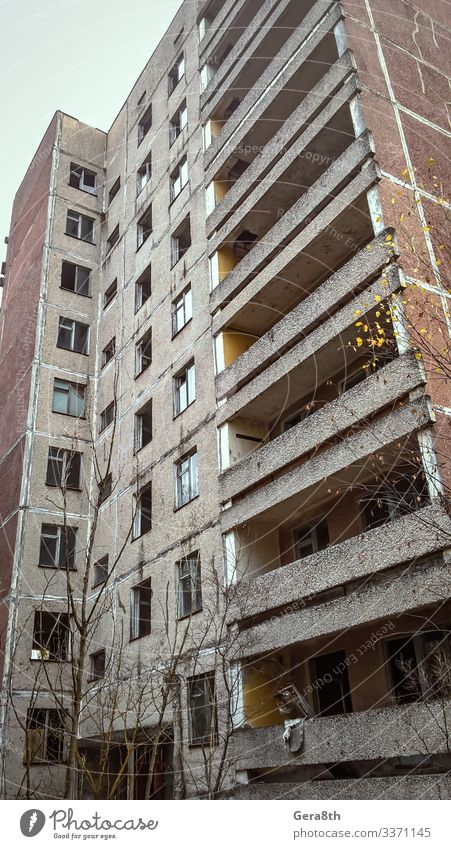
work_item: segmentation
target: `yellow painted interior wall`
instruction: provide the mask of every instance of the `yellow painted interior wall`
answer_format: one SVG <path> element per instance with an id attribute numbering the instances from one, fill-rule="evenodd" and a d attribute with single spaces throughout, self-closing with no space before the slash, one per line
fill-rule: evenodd
<path id="1" fill-rule="evenodd" d="M 253 727 L 264 727 L 278 725 L 283 725 L 283 718 L 278 709 L 274 694 L 281 688 L 280 680 L 273 680 L 277 674 L 276 667 L 269 662 L 264 662 L 259 670 L 254 667 L 246 667 L 244 671 L 244 705 L 246 721 Z"/>
<path id="2" fill-rule="evenodd" d="M 218 250 L 218 257 L 219 279 L 221 281 L 231 272 L 236 265 L 236 260 L 232 246 L 224 246 Z"/>
<path id="3" fill-rule="evenodd" d="M 223 335 L 224 357 L 225 365 L 227 366 L 234 362 L 240 355 L 249 349 L 255 340 L 255 336 L 237 332 L 229 332 L 225 331 Z"/>

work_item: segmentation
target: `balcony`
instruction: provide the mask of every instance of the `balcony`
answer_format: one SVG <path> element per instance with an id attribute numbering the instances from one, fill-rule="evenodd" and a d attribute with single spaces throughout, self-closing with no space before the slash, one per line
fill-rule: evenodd
<path id="1" fill-rule="evenodd" d="M 279 216 L 279 206 L 269 214 L 264 226 L 253 226 L 254 244 L 250 244 L 242 259 L 236 254 L 235 243 L 221 243 L 210 255 L 211 281 L 213 288 L 210 298 L 210 307 L 212 313 L 236 296 L 252 278 L 258 277 L 261 272 L 268 283 L 291 261 L 297 257 L 313 233 L 307 229 L 314 222 L 313 232 L 318 236 L 318 225 L 314 220 L 321 212 L 334 203 L 332 220 L 349 206 L 348 198 L 357 189 L 355 200 L 379 180 L 379 173 L 376 165 L 371 160 L 373 153 L 373 144 L 369 134 L 365 133 L 348 147 L 317 181 L 300 196 L 298 200 Z M 350 223 L 354 232 L 362 231 L 361 221 L 367 204 L 365 195 L 362 205 L 353 209 L 353 219 Z M 347 245 L 340 245 L 342 256 L 350 255 L 355 244 L 351 237 Z M 251 288 L 247 294 L 247 301 L 252 294 Z M 328 236 L 333 240 L 333 233 Z M 253 279 L 252 288 L 256 287 Z"/>
<path id="2" fill-rule="evenodd" d="M 223 167 L 217 171 L 210 168 L 206 175 L 206 181 L 214 190 L 214 203 L 218 204 L 208 217 L 206 230 L 209 234 L 218 229 L 224 222 L 249 195 L 258 182 L 265 180 L 270 171 L 269 184 L 275 183 L 283 172 L 285 163 L 301 155 L 310 169 L 318 162 L 329 163 L 341 152 L 334 146 L 326 152 L 327 139 L 316 138 L 327 124 L 334 120 L 334 143 L 339 133 L 355 138 L 352 122 L 337 114 L 342 108 L 358 92 L 358 82 L 354 74 L 352 54 L 346 53 L 336 62 L 294 111 L 280 129 L 261 150 L 258 123 L 247 146 L 242 146 L 231 155 Z M 314 150 L 310 151 L 308 147 L 314 139 Z M 254 158 L 256 149 L 262 151 Z M 281 152 L 288 155 L 281 156 Z"/>
<path id="3" fill-rule="evenodd" d="M 247 145 L 247 135 L 258 121 L 263 126 L 259 144 L 264 145 L 274 135 L 275 123 L 282 125 L 299 103 L 312 89 L 327 70 L 338 58 L 338 50 L 333 29 L 342 16 L 337 4 L 332 4 L 328 12 L 324 13 L 324 3 L 319 0 L 309 12 L 301 25 L 297 27 L 272 61 L 266 59 L 267 67 L 251 87 L 243 76 L 243 89 L 237 89 L 237 75 L 244 71 L 247 59 L 246 52 L 235 65 L 218 94 L 208 105 L 209 120 L 205 129 L 205 139 L 207 147 L 203 164 L 207 170 L 213 162 L 216 171 L 222 166 L 233 151 Z"/>
<path id="4" fill-rule="evenodd" d="M 303 285 L 289 287 L 287 278 L 285 290 L 281 287 L 279 293 L 279 308 L 277 312 L 268 306 L 265 312 L 253 301 L 245 315 L 243 310 L 240 322 L 236 321 L 216 338 L 216 345 L 222 343 L 225 369 L 216 376 L 216 393 L 218 398 L 230 397 L 287 351 L 289 347 L 297 344 L 320 325 L 324 326 L 329 318 L 347 301 L 365 288 L 371 280 L 383 274 L 385 267 L 385 279 L 392 278 L 394 283 L 400 282 L 397 269 L 388 267 L 396 247 L 390 231 L 384 231 L 382 235 L 373 241 L 322 283 L 303 278 Z M 262 334 L 269 322 L 271 327 Z M 235 347 L 231 349 L 231 341 Z"/>
<path id="5" fill-rule="evenodd" d="M 264 780 L 256 780 L 249 784 L 238 784 L 222 797 L 237 800 L 316 800 L 320 801 L 329 800 L 366 800 L 370 799 L 383 800 L 408 800 L 429 799 L 434 800 L 451 798 L 451 779 L 447 774 L 441 775 L 413 775 L 400 771 L 397 776 L 376 778 L 368 777 L 346 780 L 313 780 L 294 783 L 292 777 L 276 783 L 272 773 Z"/>
<path id="6" fill-rule="evenodd" d="M 389 708 L 362 713 L 307 720 L 305 724 L 305 737 L 303 751 L 291 756 L 284 744 L 281 726 L 274 727 L 237 730 L 232 737 L 229 753 L 236 770 L 271 770 L 286 766 L 334 764 L 356 761 L 366 761 L 425 755 L 449 755 L 449 749 L 446 730 L 451 721 L 451 705 L 448 701 L 443 707 L 440 703 L 420 704 Z M 320 782 L 321 793 L 325 784 Z"/>
<path id="7" fill-rule="evenodd" d="M 270 611 L 289 610 L 291 605 L 299 604 L 301 599 L 307 600 L 311 606 L 320 604 L 323 594 L 338 588 L 342 589 L 364 579 L 370 580 L 403 564 L 417 562 L 448 547 L 451 539 L 451 517 L 440 503 L 427 504 L 399 518 L 368 530 L 363 527 L 357 504 L 351 506 L 349 497 L 346 502 L 338 501 L 330 503 L 320 516 L 326 515 L 330 542 L 329 546 L 299 559 L 293 546 L 292 526 L 303 523 L 292 517 L 287 526 L 269 527 L 265 532 L 260 524 L 253 535 L 250 527 L 239 533 L 235 565 L 236 595 L 230 609 L 230 621 L 239 621 L 244 609 L 247 617 L 263 618 Z M 256 542 L 252 542 L 252 536 L 256 536 Z"/>

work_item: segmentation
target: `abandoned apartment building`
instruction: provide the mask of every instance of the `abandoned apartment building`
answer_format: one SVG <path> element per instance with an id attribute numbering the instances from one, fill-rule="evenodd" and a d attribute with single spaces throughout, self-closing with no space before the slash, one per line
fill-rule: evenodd
<path id="1" fill-rule="evenodd" d="M 16 195 L 2 276 L 0 438 L 1 489 L 2 793 L 7 796 L 103 798 L 441 798 L 450 796 L 450 568 L 449 467 L 446 460 L 451 408 L 449 385 L 432 359 L 427 340 L 449 335 L 449 296 L 443 279 L 441 221 L 448 204 L 440 182 L 446 169 L 447 30 L 443 3 L 423 0 L 421 10 L 406 0 L 265 0 L 185 0 L 107 133 L 56 111 Z"/>

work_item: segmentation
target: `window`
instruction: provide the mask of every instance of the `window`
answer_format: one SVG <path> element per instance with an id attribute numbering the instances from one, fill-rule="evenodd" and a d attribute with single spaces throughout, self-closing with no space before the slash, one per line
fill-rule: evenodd
<path id="1" fill-rule="evenodd" d="M 183 130 L 187 126 L 188 120 L 188 114 L 186 101 L 184 100 L 177 111 L 173 116 L 170 122 L 169 129 L 169 142 L 171 146 L 174 143 Z"/>
<path id="2" fill-rule="evenodd" d="M 196 397 L 195 382 L 195 368 L 194 361 L 191 361 L 174 379 L 175 401 L 174 406 L 175 408 L 174 413 L 176 417 L 187 408 L 190 404 L 194 402 Z"/>
<path id="3" fill-rule="evenodd" d="M 168 77 L 168 89 L 170 94 L 174 91 L 178 84 L 182 79 L 185 74 L 185 65 L 184 54 L 182 53 L 170 71 Z"/>
<path id="4" fill-rule="evenodd" d="M 93 580 L 92 587 L 94 588 L 106 582 L 108 578 L 109 570 L 109 559 L 108 555 L 106 555 L 94 564 L 93 573 Z"/>
<path id="5" fill-rule="evenodd" d="M 203 39 L 211 25 L 212 22 L 210 18 L 205 16 L 200 19 L 198 26 L 199 36 L 199 42 Z"/>
<path id="6" fill-rule="evenodd" d="M 120 190 L 121 182 L 120 175 L 115 181 L 109 191 L 108 199 L 108 203 L 111 204 L 112 200 L 115 198 L 119 191 Z"/>
<path id="7" fill-rule="evenodd" d="M 144 138 L 147 134 L 151 128 L 152 124 L 152 105 L 150 104 L 143 114 L 139 120 L 138 125 L 138 146 L 141 144 Z"/>
<path id="8" fill-rule="evenodd" d="M 31 708 L 27 714 L 26 737 L 26 749 L 23 760 L 27 763 L 58 763 L 64 761 L 64 717 L 62 711 L 56 709 L 38 708 Z"/>
<path id="9" fill-rule="evenodd" d="M 136 281 L 135 288 L 135 312 L 139 310 L 151 295 L 151 266 L 149 265 Z"/>
<path id="10" fill-rule="evenodd" d="M 215 68 L 213 64 L 207 61 L 202 67 L 200 73 L 200 92 L 202 93 L 204 92 L 215 73 Z"/>
<path id="11" fill-rule="evenodd" d="M 76 534 L 77 528 L 60 525 L 42 524 L 41 531 L 39 565 L 54 568 L 74 569 Z"/>
<path id="12" fill-rule="evenodd" d="M 105 347 L 102 352 L 102 368 L 112 359 L 114 358 L 115 354 L 115 336 L 108 343 Z"/>
<path id="13" fill-rule="evenodd" d="M 295 529 L 293 533 L 295 556 L 296 559 L 301 559 L 318 551 L 325 549 L 329 544 L 329 535 L 327 521 L 323 519 L 311 523 Z"/>
<path id="14" fill-rule="evenodd" d="M 107 251 L 109 251 L 115 246 L 119 239 L 119 225 L 118 223 L 107 239 Z"/>
<path id="15" fill-rule="evenodd" d="M 198 481 L 198 460 L 197 449 L 193 449 L 189 454 L 176 463 L 176 507 L 179 508 L 185 505 L 198 496 L 199 492 Z"/>
<path id="16" fill-rule="evenodd" d="M 176 230 L 171 239 L 171 266 L 174 267 L 177 263 L 185 254 L 191 245 L 190 217 L 188 216 L 182 223 L 178 229 Z"/>
<path id="17" fill-rule="evenodd" d="M 138 639 L 151 633 L 151 600 L 152 596 L 151 583 L 151 579 L 147 579 L 138 585 L 132 588 L 131 595 L 130 639 Z"/>
<path id="18" fill-rule="evenodd" d="M 94 243 L 94 230 L 95 220 L 89 217 L 68 209 L 66 224 L 66 234 L 73 237 L 90 243 Z"/>
<path id="19" fill-rule="evenodd" d="M 57 341 L 57 347 L 71 351 L 87 355 L 88 354 L 89 326 L 80 322 L 60 316 Z"/>
<path id="20" fill-rule="evenodd" d="M 62 261 L 61 282 L 61 288 L 75 293 L 81 295 L 86 296 L 90 296 L 90 281 L 91 269 L 71 263 L 67 261 Z"/>
<path id="21" fill-rule="evenodd" d="M 104 293 L 104 299 L 103 308 L 106 309 L 116 296 L 117 292 L 117 282 L 118 284 L 117 277 Z"/>
<path id="22" fill-rule="evenodd" d="M 187 157 L 185 156 L 180 162 L 176 169 L 172 173 L 170 179 L 170 194 L 171 202 L 175 200 L 181 192 L 184 187 L 188 182 L 188 168 Z"/>
<path id="23" fill-rule="evenodd" d="M 190 285 L 173 301 L 172 308 L 172 332 L 173 338 L 192 318 L 192 293 Z"/>
<path id="24" fill-rule="evenodd" d="M 112 423 L 114 418 L 115 412 L 115 404 L 113 400 L 100 414 L 100 432 L 101 432 Z"/>
<path id="25" fill-rule="evenodd" d="M 69 184 L 73 187 L 92 194 L 96 194 L 96 173 L 82 166 L 80 166 L 74 163 L 71 163 L 70 168 L 70 175 Z"/>
<path id="26" fill-rule="evenodd" d="M 151 165 L 151 154 L 150 152 L 146 158 L 138 169 L 137 174 L 137 193 L 139 196 L 140 193 L 151 179 L 152 170 Z"/>
<path id="27" fill-rule="evenodd" d="M 400 474 L 400 478 L 387 484 L 364 498 L 360 502 L 360 506 L 363 525 L 365 530 L 379 527 L 386 523 L 397 519 L 423 506 L 427 501 L 427 488 L 423 472 L 412 476 L 412 470 L 406 470 L 405 474 Z"/>
<path id="28" fill-rule="evenodd" d="M 149 400 L 146 405 L 141 408 L 135 417 L 135 451 L 136 453 L 152 441 L 152 400 Z"/>
<path id="29" fill-rule="evenodd" d="M 36 611 L 34 616 L 32 660 L 57 660 L 64 661 L 68 660 L 69 646 L 69 618 L 67 613 L 57 613 L 45 611 Z"/>
<path id="30" fill-rule="evenodd" d="M 451 694 L 451 683 L 449 675 L 451 656 L 449 631 L 438 630 L 403 635 L 385 642 L 390 686 L 393 694 L 399 703 L 413 702 L 425 697 L 431 699 L 439 697 L 448 698 Z"/>
<path id="31" fill-rule="evenodd" d="M 196 676 L 188 680 L 188 694 L 190 741 L 191 745 L 208 745 L 214 742 L 216 737 L 216 713 L 214 672 L 202 675 Z"/>
<path id="32" fill-rule="evenodd" d="M 183 618 L 202 610 L 201 571 L 199 552 L 194 552 L 181 560 L 177 565 L 178 573 L 178 617 Z"/>
<path id="33" fill-rule="evenodd" d="M 85 398 L 86 386 L 81 384 L 77 384 L 57 378 L 55 378 L 54 382 L 52 406 L 52 411 L 54 412 L 77 417 L 84 417 L 85 413 Z"/>
<path id="34" fill-rule="evenodd" d="M 55 486 L 70 489 L 80 489 L 81 485 L 81 454 L 78 452 L 55 447 L 49 447 L 46 480 L 46 484 L 50 486 Z"/>
<path id="35" fill-rule="evenodd" d="M 112 491 L 112 473 L 108 473 L 99 483 L 99 504 L 101 504 L 111 495 Z"/>
<path id="36" fill-rule="evenodd" d="M 89 681 L 94 682 L 103 679 L 105 675 L 106 658 L 106 654 L 104 648 L 90 655 L 90 664 Z"/>
<path id="37" fill-rule="evenodd" d="M 150 366 L 152 359 L 152 331 L 150 328 L 136 345 L 136 349 L 135 376 L 137 377 L 145 371 Z"/>
<path id="38" fill-rule="evenodd" d="M 152 493 L 152 488 L 150 483 L 142 489 L 136 499 L 136 511 L 134 520 L 133 539 L 135 539 L 143 535 L 151 530 Z"/>
<path id="39" fill-rule="evenodd" d="M 137 249 L 139 249 L 144 243 L 148 239 L 152 232 L 152 207 L 149 208 L 139 220 L 137 226 Z"/>

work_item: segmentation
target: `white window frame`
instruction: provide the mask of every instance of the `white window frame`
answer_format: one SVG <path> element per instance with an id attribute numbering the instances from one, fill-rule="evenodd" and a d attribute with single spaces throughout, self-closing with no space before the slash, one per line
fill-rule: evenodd
<path id="1" fill-rule="evenodd" d="M 72 352 L 87 355 L 89 355 L 90 331 L 90 326 L 83 323 L 63 316 L 59 316 L 58 333 L 58 340 L 59 336 L 60 330 L 64 330 L 65 332 L 70 334 L 70 343 L 69 347 L 58 344 L 56 346 L 63 350 L 68 350 Z M 86 350 L 77 350 L 75 347 L 77 337 L 77 333 L 84 332 L 86 331 Z"/>
<path id="2" fill-rule="evenodd" d="M 196 498 L 199 494 L 198 469 L 198 455 L 197 448 L 195 448 L 182 458 L 175 464 L 176 470 L 176 509 L 181 508 Z"/>
<path id="3" fill-rule="evenodd" d="M 174 378 L 174 417 L 176 417 L 186 410 L 196 399 L 196 384 L 195 363 L 193 359 Z"/>
<path id="4" fill-rule="evenodd" d="M 180 161 L 175 171 L 171 175 L 171 203 L 179 196 L 183 189 L 188 183 L 188 165 L 187 156 L 185 155 Z"/>
<path id="5" fill-rule="evenodd" d="M 137 195 L 140 194 L 151 179 L 152 173 L 152 160 L 151 153 L 150 152 L 146 158 L 143 161 L 137 171 Z"/>
<path id="6" fill-rule="evenodd" d="M 192 615 L 202 610 L 202 598 L 201 565 L 199 552 L 193 552 L 179 561 L 177 565 L 177 578 L 178 618 L 181 619 Z M 189 595 L 190 603 L 185 608 L 185 601 L 186 595 Z M 184 589 L 187 583 L 189 589 Z"/>
<path id="7" fill-rule="evenodd" d="M 174 338 L 193 317 L 192 302 L 192 288 L 190 283 L 173 302 L 172 307 L 172 335 Z"/>

